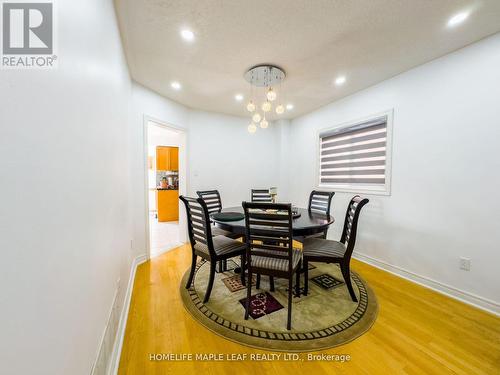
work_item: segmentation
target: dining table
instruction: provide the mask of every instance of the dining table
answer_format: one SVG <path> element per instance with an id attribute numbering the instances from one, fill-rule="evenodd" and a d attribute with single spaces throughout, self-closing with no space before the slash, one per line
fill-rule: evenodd
<path id="1" fill-rule="evenodd" d="M 334 218 L 330 215 L 322 214 L 311 211 L 305 208 L 292 208 L 295 211 L 294 218 L 292 222 L 293 237 L 302 237 L 324 232 L 330 225 L 334 223 Z M 220 220 L 216 218 L 212 217 L 214 224 L 221 229 L 228 231 L 235 234 L 240 234 L 244 236 L 246 231 L 244 218 L 239 220 L 231 221 Z M 243 207 L 231 207 L 223 208 L 220 212 L 235 212 L 243 214 Z"/>
<path id="2" fill-rule="evenodd" d="M 331 224 L 335 221 L 333 216 L 311 211 L 305 208 L 293 207 L 292 233 L 294 238 L 301 238 L 325 232 Z M 240 234 L 245 237 L 246 231 L 246 226 L 244 217 L 238 220 L 227 221 L 218 219 L 211 214 L 211 219 L 216 227 L 230 232 L 234 234 Z M 237 213 L 244 214 L 243 206 L 231 207 L 224 208 L 219 212 L 226 213 Z M 220 271 L 227 270 L 227 264 L 223 262 L 219 266 Z M 233 270 L 237 273 L 241 272 L 241 267 L 237 267 Z"/>

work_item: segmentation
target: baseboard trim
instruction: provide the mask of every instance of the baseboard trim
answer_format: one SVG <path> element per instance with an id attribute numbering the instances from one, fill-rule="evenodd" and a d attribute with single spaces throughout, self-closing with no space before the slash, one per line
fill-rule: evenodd
<path id="1" fill-rule="evenodd" d="M 456 288 L 437 281 L 427 277 L 425 277 L 378 259 L 371 257 L 367 255 L 355 252 L 353 253 L 353 257 L 358 260 L 408 280 L 460 301 L 478 308 L 500 317 L 500 304 L 496 302 L 476 295 L 471 293 L 462 291 Z"/>
<path id="2" fill-rule="evenodd" d="M 92 375 L 101 374 L 105 372 L 107 363 L 106 355 L 109 354 L 104 352 L 110 340 L 109 335 L 109 331 L 112 327 L 112 319 L 117 300 L 118 294 L 118 289 L 116 289 L 113 298 L 111 306 L 109 310 L 105 328 L 100 339 L 96 356 L 96 358 L 92 366 L 90 373 Z"/>
<path id="3" fill-rule="evenodd" d="M 120 318 L 116 336 L 113 348 L 113 352 L 107 374 L 111 375 L 115 375 L 118 371 L 121 354 L 127 321 L 129 312 L 130 303 L 137 267 L 148 260 L 147 254 L 142 254 L 144 255 L 137 256 L 132 262 L 128 283 L 122 310 L 120 316 Z"/>

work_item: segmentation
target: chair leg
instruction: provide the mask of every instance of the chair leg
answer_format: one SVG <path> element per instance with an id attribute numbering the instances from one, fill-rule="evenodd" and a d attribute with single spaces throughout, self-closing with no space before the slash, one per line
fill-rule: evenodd
<path id="1" fill-rule="evenodd" d="M 349 263 L 341 263 L 340 266 L 344 280 L 347 286 L 350 295 L 353 302 L 358 302 L 358 301 L 353 289 L 350 276 L 350 268 Z"/>
<path id="2" fill-rule="evenodd" d="M 259 274 L 257 274 L 256 283 L 256 289 L 260 289 L 260 287 L 261 275 Z"/>
<path id="3" fill-rule="evenodd" d="M 192 257 L 192 261 L 190 273 L 186 286 L 186 289 L 189 289 L 192 283 L 194 276 L 196 266 L 197 256 L 193 251 Z"/>
<path id="4" fill-rule="evenodd" d="M 287 326 L 287 330 L 291 330 L 291 326 L 292 302 L 292 296 L 293 290 L 292 292 L 293 284 L 293 275 L 290 275 L 289 280 L 288 278 L 289 283 L 288 288 L 288 309 Z"/>
<path id="5" fill-rule="evenodd" d="M 206 293 L 204 299 L 203 303 L 207 303 L 209 299 L 212 290 L 215 274 L 216 262 L 212 262 L 211 260 L 210 265 L 210 273 L 209 280 Z"/>
<path id="6" fill-rule="evenodd" d="M 241 255 L 241 259 L 240 263 L 241 263 L 240 269 L 241 267 L 241 272 L 240 276 L 242 285 L 244 286 L 246 285 L 245 278 L 245 270 L 246 256 L 247 255 L 243 254 Z"/>
<path id="7" fill-rule="evenodd" d="M 273 276 L 269 276 L 270 287 L 270 291 L 273 292 L 275 291 L 274 278 Z"/>
<path id="8" fill-rule="evenodd" d="M 302 260 L 298 267 L 296 271 L 296 280 L 295 289 L 296 297 L 300 297 L 300 275 L 302 264 Z"/>
<path id="9" fill-rule="evenodd" d="M 251 293 L 251 289 L 252 281 L 251 283 L 252 278 L 252 274 L 249 272 L 248 271 L 247 288 L 247 297 L 245 309 L 245 315 L 244 319 L 247 320 L 249 315 L 250 301 Z"/>
<path id="10" fill-rule="evenodd" d="M 308 292 L 308 262 L 305 258 L 303 261 L 304 273 L 304 295 L 307 296 Z"/>

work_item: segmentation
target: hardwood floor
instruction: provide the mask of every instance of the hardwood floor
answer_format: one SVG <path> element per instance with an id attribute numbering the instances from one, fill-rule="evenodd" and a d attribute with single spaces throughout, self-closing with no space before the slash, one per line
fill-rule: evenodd
<path id="1" fill-rule="evenodd" d="M 379 314 L 376 322 L 369 332 L 350 343 L 320 353 L 350 355 L 350 360 L 345 362 L 319 361 L 307 361 L 307 353 L 301 354 L 305 361 L 250 361 L 150 361 L 150 354 L 245 353 L 249 355 L 253 353 L 266 354 L 270 353 L 234 343 L 212 333 L 192 319 L 183 307 L 178 290 L 181 277 L 190 265 L 190 250 L 188 246 L 182 246 L 140 265 L 137 271 L 119 369 L 119 374 L 248 374 L 252 373 L 279 374 L 398 374 L 500 374 L 500 318 L 442 295 L 358 261 L 353 261 L 352 266 L 373 288 L 379 301 Z"/>

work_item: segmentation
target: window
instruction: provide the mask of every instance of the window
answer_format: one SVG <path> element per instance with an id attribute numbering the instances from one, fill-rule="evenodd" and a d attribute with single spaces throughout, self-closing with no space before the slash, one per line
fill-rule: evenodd
<path id="1" fill-rule="evenodd" d="M 319 133 L 319 187 L 350 192 L 366 191 L 384 194 L 390 194 L 390 155 L 392 115 L 391 111 L 359 121 L 324 130 Z"/>

